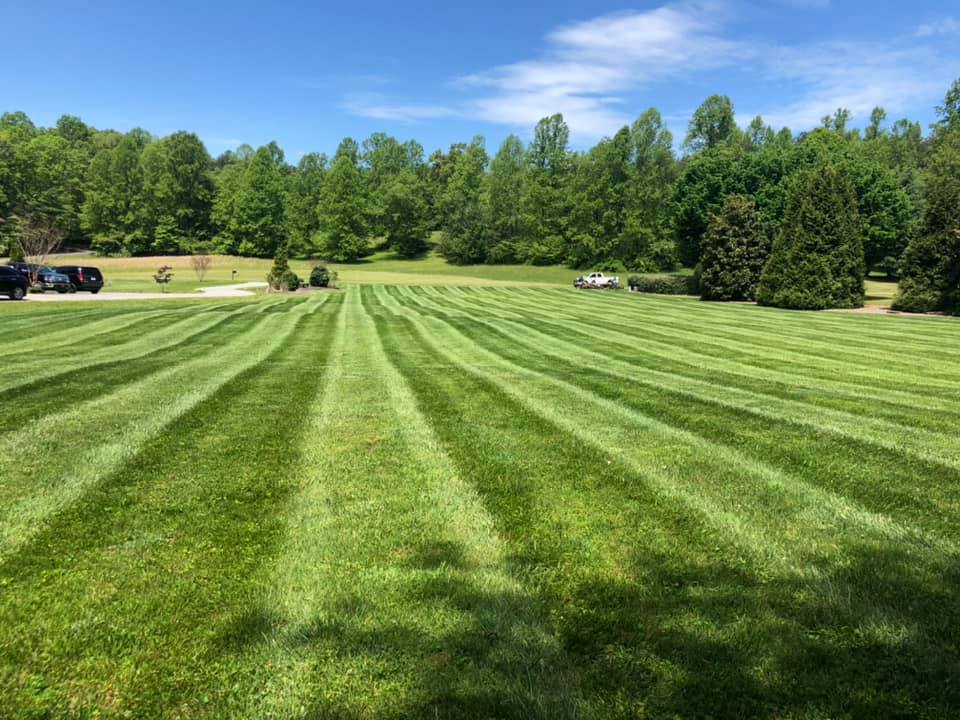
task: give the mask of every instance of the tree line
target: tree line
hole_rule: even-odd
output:
[[[452,263],[564,263],[577,268],[647,272],[699,267],[706,297],[806,306],[862,303],[862,276],[872,270],[902,276],[902,307],[957,307],[957,290],[931,290],[934,277],[956,284],[957,202],[957,135],[960,131],[960,80],[949,89],[931,133],[906,118],[889,124],[884,109],[876,108],[866,129],[851,128],[844,108],[823,119],[822,126],[806,134],[770,127],[758,116],[743,130],[736,125],[732,101],[724,96],[711,96],[696,110],[679,149],[656,108],[649,109],[628,125],[583,153],[570,149],[568,127],[560,114],[539,121],[528,144],[510,134],[491,158],[481,136],[426,156],[422,145],[377,132],[361,142],[346,137],[332,156],[310,152],[292,166],[274,141],[257,149],[244,145],[213,159],[195,133],[179,132],[157,139],[139,128],[126,133],[92,128],[73,116],[62,116],[52,128],[39,128],[21,111],[0,115],[0,235],[5,243],[15,241],[26,219],[39,217],[58,228],[67,242],[108,254],[139,255],[190,253],[198,250],[272,258],[281,247],[294,256],[318,256],[342,263],[356,260],[380,245],[408,258],[427,251],[431,232],[440,231],[437,250]],[[823,285],[796,290],[798,278],[814,278]],[[846,281],[859,273],[859,292]],[[820,237],[827,226],[836,237]]]

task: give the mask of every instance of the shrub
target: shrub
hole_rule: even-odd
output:
[[[819,309],[863,306],[865,267],[861,225],[853,183],[846,171],[831,165],[822,165],[798,174],[789,191],[784,218],[769,260],[762,273],[757,291],[757,300],[760,304],[795,309]]]
[[[770,251],[770,243],[765,227],[753,201],[740,195],[730,195],[719,213],[710,215],[708,228],[702,239],[702,259],[700,265],[700,279],[702,298],[706,300],[734,301],[755,299],[758,282]]]
[[[277,250],[274,259],[273,265],[266,279],[271,290],[280,290],[287,287],[289,279],[289,275],[293,275],[289,268],[288,257],[288,249],[286,243],[282,243]]]
[[[631,275],[628,279],[629,288],[636,292],[671,295],[696,295],[699,291],[696,276],[666,275],[655,275],[651,276],[639,275]]]
[[[292,270],[287,270],[280,278],[280,283],[283,288],[288,291],[295,291],[299,289],[301,280]]]
[[[926,187],[927,209],[923,232],[910,242],[904,254],[901,266],[901,279],[893,306],[897,309],[913,312],[940,310],[960,315],[960,129],[945,135],[930,160]]]
[[[311,271],[309,279],[309,283],[311,287],[328,287],[330,282],[330,273],[326,267],[317,265]]]

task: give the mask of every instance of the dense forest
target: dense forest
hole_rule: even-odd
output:
[[[870,271],[902,276],[900,305],[907,309],[956,309],[960,209],[960,79],[949,89],[930,133],[906,118],[888,124],[885,110],[876,108],[866,129],[849,127],[849,112],[841,108],[813,131],[798,134],[769,126],[758,116],[744,130],[736,126],[733,103],[725,96],[711,96],[694,112],[684,143],[677,148],[657,109],[646,110],[634,123],[582,153],[570,150],[568,127],[560,114],[540,120],[528,145],[511,134],[491,157],[481,136],[426,156],[422,145],[376,133],[361,142],[346,137],[332,157],[310,152],[292,167],[275,142],[256,149],[245,145],[212,159],[196,134],[181,131],[159,139],[140,129],[123,133],[92,128],[73,116],[63,115],[52,129],[36,127],[22,111],[0,116],[0,241],[13,244],[23,223],[39,218],[57,228],[66,242],[109,254],[137,255],[191,253],[196,249],[269,258],[282,246],[295,256],[318,256],[345,263],[359,258],[379,244],[409,258],[425,252],[431,231],[441,231],[437,250],[452,263],[565,263],[577,268],[649,272],[701,266],[705,298],[752,299],[796,307],[857,304],[857,282]]]

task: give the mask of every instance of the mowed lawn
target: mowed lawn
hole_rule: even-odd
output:
[[[269,718],[951,718],[960,715],[960,324],[950,319],[801,313],[624,293],[581,293],[565,288],[435,287],[369,284],[305,296],[153,303],[0,304],[0,404],[0,717]]]

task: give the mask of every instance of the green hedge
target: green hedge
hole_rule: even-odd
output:
[[[653,276],[631,275],[628,280],[628,284],[631,290],[638,292],[671,295],[697,295],[700,291],[698,277],[694,275],[683,276],[679,275],[657,275]]]

